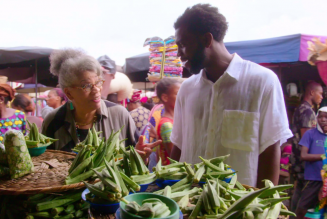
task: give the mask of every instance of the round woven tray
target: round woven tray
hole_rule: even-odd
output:
[[[65,180],[68,174],[68,170],[70,166],[76,155],[75,153],[65,152],[64,151],[46,150],[46,152],[41,155],[36,157],[32,157],[32,159],[35,169],[34,173],[29,174],[17,179],[10,179],[10,177],[0,179],[0,195],[14,195],[27,194],[48,193],[52,193],[65,191],[73,189],[77,189],[85,187],[84,186],[83,182],[69,185],[65,185]]]

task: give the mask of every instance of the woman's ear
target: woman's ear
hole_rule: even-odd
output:
[[[71,94],[69,89],[68,88],[64,88],[64,92],[67,97],[71,100],[73,100],[74,99]],[[59,95],[58,97],[60,98]]]
[[[0,104],[4,104],[5,98],[6,97],[0,96]]]

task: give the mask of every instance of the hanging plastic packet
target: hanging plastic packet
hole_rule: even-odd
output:
[[[18,178],[27,174],[34,172],[34,166],[32,162],[32,160],[27,147],[23,133],[17,130],[10,129],[12,130],[9,130],[5,133],[4,142],[7,155],[8,163],[9,165],[10,175],[12,179]]]

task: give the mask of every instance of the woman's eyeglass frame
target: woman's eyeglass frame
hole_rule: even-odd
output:
[[[94,87],[101,88],[103,85],[105,81],[106,80],[102,79],[93,84],[89,83],[91,84],[87,84],[83,86],[74,86],[70,88],[74,88],[82,90],[85,92],[91,92],[91,91]]]

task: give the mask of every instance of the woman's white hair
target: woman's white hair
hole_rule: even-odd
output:
[[[86,71],[90,71],[95,72],[98,76],[102,78],[102,68],[98,61],[94,58],[86,54],[83,50],[77,49],[63,49],[61,50],[56,50],[51,53],[50,58],[50,71],[53,75],[58,76],[59,84],[62,89],[75,85],[80,77],[81,74]]]

